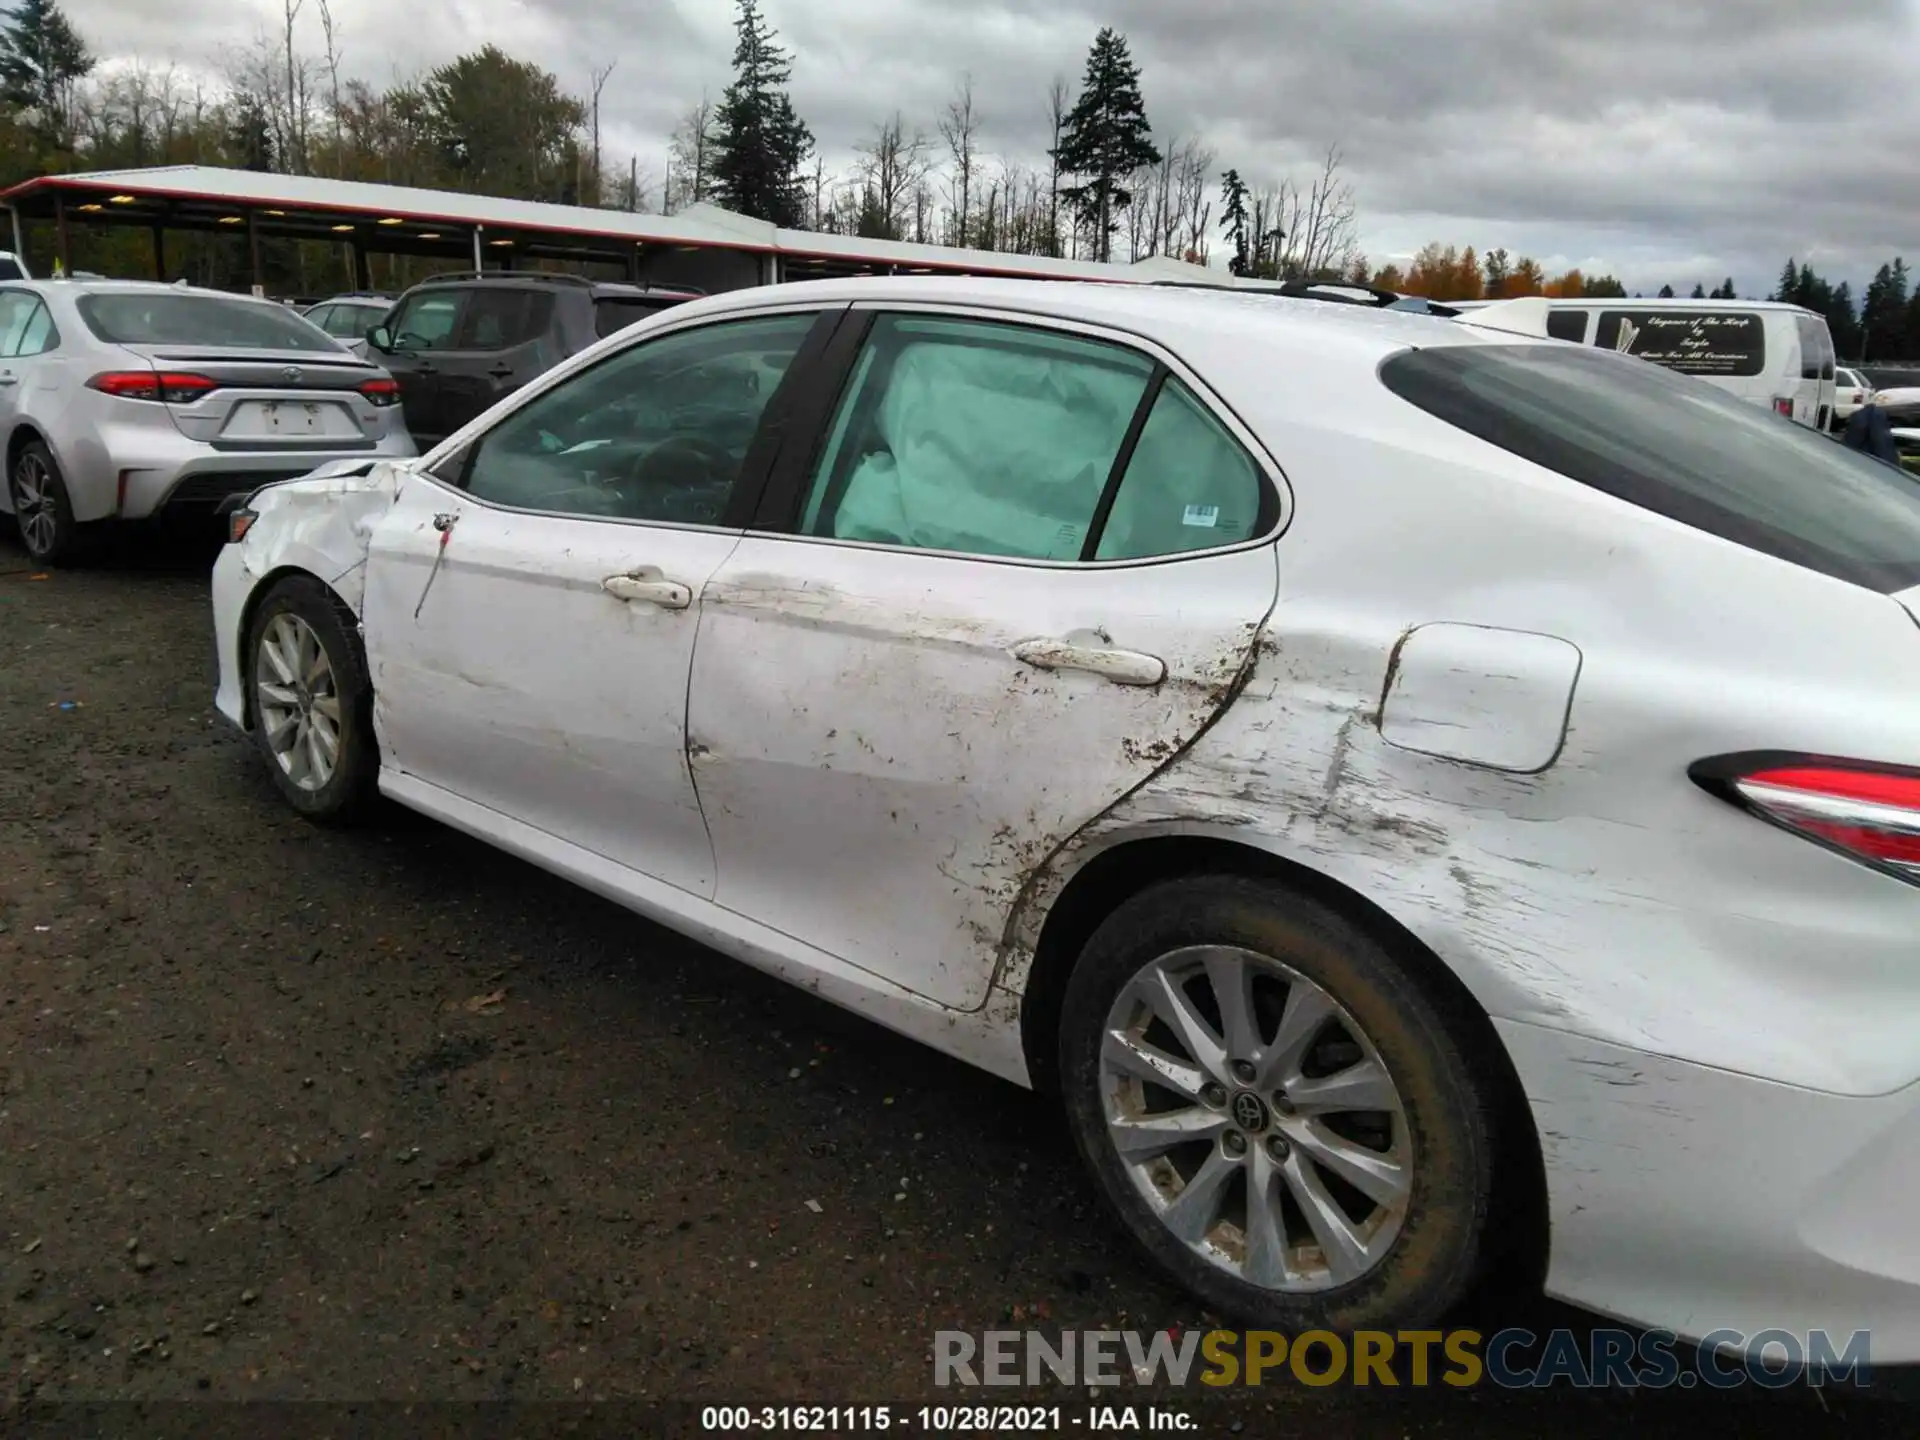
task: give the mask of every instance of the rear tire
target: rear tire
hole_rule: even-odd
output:
[[[78,548],[79,530],[62,474],[49,448],[40,440],[32,440],[21,449],[8,478],[14,517],[28,556],[39,565],[60,566],[74,559]]]
[[[343,823],[362,818],[377,796],[378,750],[372,724],[372,690],[351,615],[326,587],[312,577],[296,576],[279,581],[257,605],[246,639],[247,675],[254,739],[282,796],[298,812],[318,822]]]
[[[1076,1145],[1107,1202],[1153,1262],[1212,1309],[1250,1325],[1287,1331],[1413,1328],[1432,1323],[1464,1297],[1480,1270],[1493,1186],[1493,1094],[1459,1044],[1466,1028],[1397,955],[1339,911],[1272,882],[1220,875],[1166,881],[1123,903],[1090,938],[1067,985],[1059,1037],[1063,1101]]]

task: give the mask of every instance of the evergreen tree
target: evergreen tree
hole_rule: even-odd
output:
[[[1228,270],[1236,276],[1244,276],[1250,273],[1248,234],[1249,221],[1246,208],[1248,191],[1237,170],[1230,168],[1223,177],[1223,217],[1227,236],[1233,248]]]
[[[1691,294],[1690,298],[1698,300],[1708,298],[1707,293],[1703,285],[1697,282]],[[1717,289],[1715,293],[1715,298],[1719,298]]]
[[[1609,275],[1585,279],[1583,287],[1584,296],[1588,298],[1626,298],[1628,293],[1616,277]]]
[[[1882,265],[1869,285],[1862,305],[1861,326],[1864,333],[1862,359],[1886,362],[1907,358],[1906,317],[1910,299],[1908,273],[1902,259],[1897,259],[1890,265]]]
[[[1675,293],[1671,285],[1663,285],[1658,293],[1658,298],[1668,299],[1675,298]]]
[[[1837,354],[1843,357],[1855,357],[1860,353],[1861,331],[1849,283],[1843,281],[1834,288],[1826,312]]]
[[[805,220],[805,194],[800,170],[814,148],[812,134],[795,112],[786,88],[791,73],[788,53],[776,43],[776,33],[759,11],[758,0],[737,0],[735,76],[715,112],[711,172],[714,192],[720,203],[739,212],[783,227],[798,228]]]
[[[1732,300],[1738,298],[1732,277],[1727,277],[1720,288],[1714,292],[1713,298]]]
[[[273,172],[275,159],[271,120],[258,96],[249,91],[242,90],[234,96],[228,121],[226,141],[231,155],[241,168],[258,172]]]
[[[51,148],[71,148],[71,118],[75,86],[94,68],[95,60],[55,0],[22,0],[14,8],[0,11],[0,98],[10,110],[32,112],[36,136]]]
[[[1062,172],[1076,177],[1079,183],[1062,188],[1061,195],[1094,236],[1094,259],[1110,260],[1112,237],[1118,227],[1117,214],[1129,206],[1133,198],[1122,182],[1140,167],[1161,164],[1162,155],[1152,141],[1139,84],[1139,70],[1131,59],[1126,39],[1111,28],[1100,29],[1088,57],[1082,91],[1066,118],[1054,156]]]
[[[1799,269],[1796,260],[1790,257],[1783,269],[1774,293],[1769,298],[1778,301],[1791,303],[1798,283]]]

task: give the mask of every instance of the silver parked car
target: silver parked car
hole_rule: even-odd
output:
[[[416,452],[402,419],[395,382],[383,367],[355,357],[309,322],[269,302],[218,292],[146,282],[53,280],[0,283],[0,437],[4,437],[6,481],[0,505],[14,516],[33,560],[53,565],[70,555],[82,528],[93,522],[212,511],[226,498],[340,459],[405,458]]]
[[[318,326],[357,356],[369,359],[368,332],[383,322],[394,306],[395,298],[386,295],[355,292],[336,296],[300,311],[304,318]]]

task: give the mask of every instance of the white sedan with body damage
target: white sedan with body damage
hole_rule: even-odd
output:
[[[1895,472],[1687,378],[1478,314],[1471,323],[1282,297],[1116,286],[912,279],[791,285],[704,299],[628,329],[554,371],[418,461],[342,467],[253,495],[214,571],[222,713],[250,731],[286,799],[314,818],[345,817],[383,793],[937,1048],[1059,1096],[1094,1184],[1147,1254],[1212,1308],[1279,1329],[1416,1325],[1441,1315],[1492,1262],[1541,1260],[1553,1294],[1679,1333],[1872,1328],[1876,1360],[1920,1359],[1920,867],[1920,490]]]

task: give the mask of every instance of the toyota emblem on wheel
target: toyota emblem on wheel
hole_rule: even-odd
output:
[[[1256,1132],[1264,1128],[1267,1118],[1266,1107],[1258,1097],[1250,1092],[1242,1092],[1233,1098],[1232,1115],[1237,1125],[1245,1131]]]

